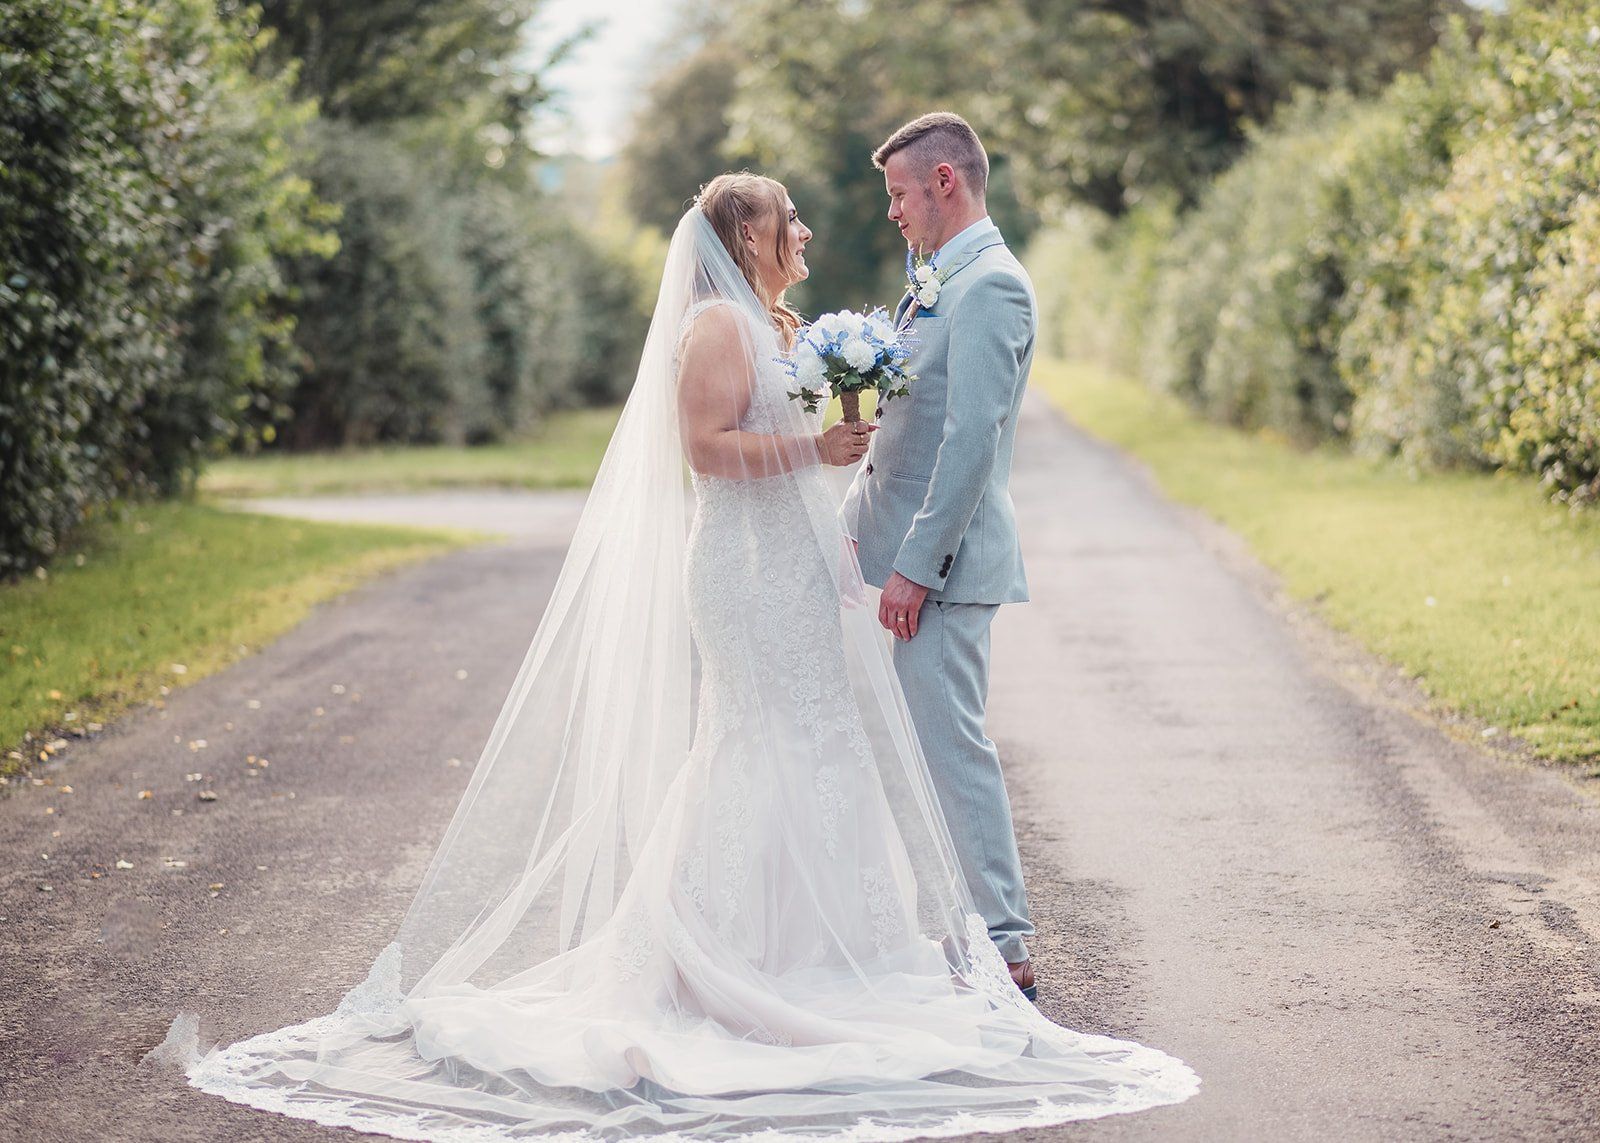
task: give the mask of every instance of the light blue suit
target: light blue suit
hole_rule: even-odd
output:
[[[865,580],[881,588],[894,571],[930,590],[914,639],[895,642],[894,662],[970,889],[1000,952],[1012,963],[1028,958],[1024,938],[1032,935],[1018,852],[997,750],[984,731],[989,665],[989,627],[999,605],[1029,598],[1008,486],[1016,426],[1036,339],[1036,307],[1030,280],[987,218],[946,243],[933,262],[944,283],[935,305],[910,315],[918,345],[907,367],[916,375],[908,396],[879,406],[879,427],[840,511],[845,530],[856,539]],[[910,311],[910,294],[899,303],[897,321]]]

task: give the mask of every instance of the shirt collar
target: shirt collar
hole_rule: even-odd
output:
[[[943,262],[947,262],[972,240],[976,233],[983,228],[993,225],[990,216],[985,215],[945,242],[933,255],[929,262],[936,268]]]

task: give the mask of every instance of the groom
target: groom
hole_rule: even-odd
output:
[[[925,115],[901,127],[873,154],[873,164],[884,172],[889,212],[908,244],[909,286],[895,316],[913,331],[917,346],[907,368],[917,376],[908,398],[880,407],[878,430],[840,512],[867,581],[881,588],[880,622],[895,635],[895,666],[973,897],[1019,988],[1032,1000],[1036,988],[1025,940],[1032,933],[1017,846],[997,749],[984,730],[989,668],[989,628],[999,605],[1028,599],[1008,483],[1017,417],[1031,363],[1036,330],[1034,296],[1029,278],[986,213],[985,198],[989,161],[976,133],[961,117],[943,112]],[[914,268],[911,253],[928,257],[932,270]]]

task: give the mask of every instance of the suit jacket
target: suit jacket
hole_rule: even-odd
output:
[[[930,590],[929,597],[951,602],[1000,603],[1024,601],[1029,597],[1008,487],[1017,419],[1030,369],[1036,335],[1036,305],[1030,279],[992,223],[973,235],[945,268],[941,293],[931,310],[917,310],[910,322],[918,344],[907,366],[917,376],[908,395],[879,406],[878,429],[840,510],[844,530],[858,541],[859,559],[866,581],[881,588],[894,570]],[[895,315],[901,321],[911,305],[908,293]]]

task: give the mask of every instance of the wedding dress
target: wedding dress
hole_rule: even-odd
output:
[[[697,207],[677,227],[640,372],[538,634],[442,846],[396,939],[334,1013],[199,1054],[193,1017],[180,1017],[163,1052],[181,1054],[192,1086],[260,1109],[404,1138],[470,1143],[530,1139],[899,1139],[1052,1124],[1183,1101],[1198,1085],[1189,1068],[1152,1048],[1055,1027],[1020,996],[969,899],[910,723],[813,443],[819,422],[787,397],[776,334]],[[695,512],[687,521],[682,486],[681,388],[705,382],[729,396],[742,450],[733,470],[692,472]],[[718,379],[679,377],[701,329],[737,332]]]

